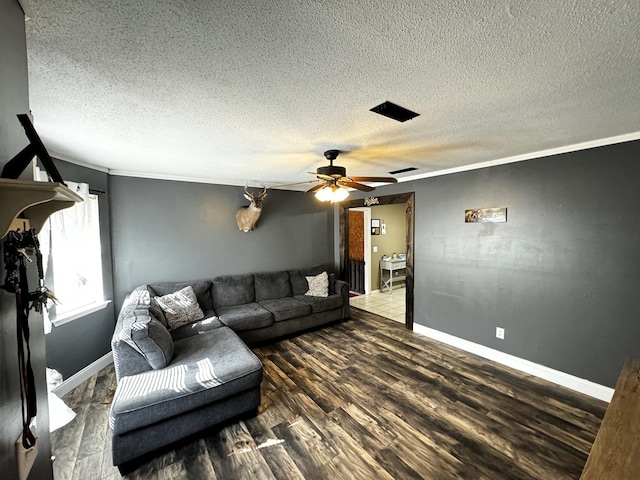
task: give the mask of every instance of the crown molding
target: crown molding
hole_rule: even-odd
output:
[[[616,136],[534,152],[447,169],[440,170],[398,178],[398,184],[411,181],[469,171],[546,157],[632,141],[640,140],[640,131],[627,134]],[[51,151],[50,155],[54,158],[88,168],[100,171],[110,175],[173,181],[233,186],[243,186],[246,181],[239,180],[235,182],[229,181],[220,181],[215,179],[190,176],[184,176],[115,169],[111,169],[86,162],[73,159],[63,154]],[[303,190],[280,188],[284,190],[299,191]]]
[[[457,167],[404,177],[397,179],[399,183],[469,171],[496,166],[541,158],[567,153],[632,141],[640,140],[640,131],[627,134],[611,137],[575,144],[514,156]]]
[[[100,166],[87,162],[71,158],[65,155],[55,151],[50,151],[50,156],[54,159],[60,160],[80,166],[87,168],[105,173],[111,173],[109,168]]]

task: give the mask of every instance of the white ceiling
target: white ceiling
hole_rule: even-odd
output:
[[[36,128],[50,152],[60,158],[104,167],[113,173],[237,185],[264,183],[268,186],[312,180],[308,172],[326,164],[322,152],[330,147],[351,151],[337,160],[351,176],[380,175],[408,166],[420,169],[403,178],[413,178],[476,164],[484,165],[534,157],[544,150],[563,151],[568,146],[640,138],[640,1],[539,1],[478,0],[472,1],[318,0],[314,1],[178,0],[30,0],[34,17],[26,21],[31,106]],[[422,114],[402,124],[368,110],[387,100]],[[307,183],[293,189],[308,189]]]

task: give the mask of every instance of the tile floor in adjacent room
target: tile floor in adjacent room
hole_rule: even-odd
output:
[[[386,289],[382,292],[377,290],[369,294],[358,295],[350,298],[350,305],[357,308],[385,317],[404,324],[405,322],[405,290],[404,285],[394,288],[391,293]]]

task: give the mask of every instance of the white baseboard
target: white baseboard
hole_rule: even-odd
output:
[[[532,362],[461,338],[427,327],[414,323],[414,331],[420,334],[463,350],[548,381],[603,401],[610,402],[613,395],[614,389]]]
[[[109,352],[64,381],[51,391],[59,397],[61,397],[68,393],[72,390],[107,366],[113,363],[113,356],[112,352]]]
[[[517,357],[434,329],[414,323],[414,332],[482,357],[570,389],[603,401],[610,402],[613,395],[614,389]],[[60,398],[113,362],[113,354],[109,352],[64,381],[52,391]]]

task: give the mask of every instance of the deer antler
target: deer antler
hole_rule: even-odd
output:
[[[264,183],[261,183],[263,190],[258,196],[260,198],[264,198],[267,194],[267,188]],[[255,198],[255,195],[249,192],[248,189],[248,184],[245,184],[244,188],[244,192],[252,198],[252,199]]]

